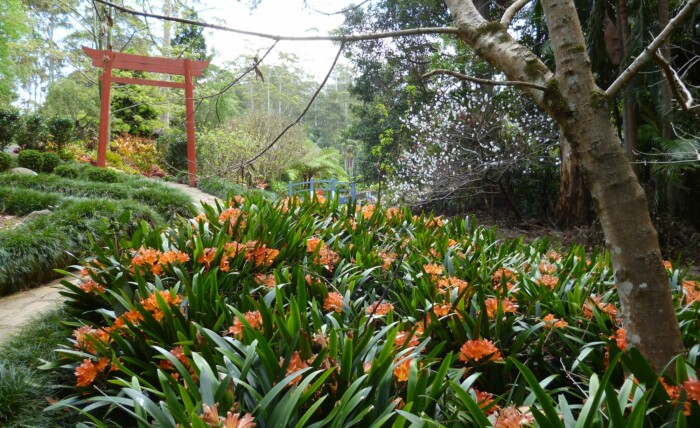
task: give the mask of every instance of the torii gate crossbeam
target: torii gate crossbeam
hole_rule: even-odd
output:
[[[209,65],[209,61],[195,61],[188,59],[174,59],[151,57],[121,53],[105,50],[97,50],[82,46],[83,51],[92,59],[92,65],[103,69],[102,79],[100,125],[98,141],[98,149],[97,166],[104,167],[106,163],[106,154],[109,135],[110,106],[111,88],[111,83],[151,85],[152,86],[180,88],[185,89],[186,124],[187,144],[188,176],[190,186],[196,187],[196,158],[194,124],[194,100],[193,96],[194,86],[192,80],[192,76],[201,76],[204,69]],[[112,76],[112,69],[141,71],[179,75],[184,76],[184,82],[163,81]]]

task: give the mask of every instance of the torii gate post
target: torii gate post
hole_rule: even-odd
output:
[[[189,186],[196,187],[196,157],[194,123],[194,99],[193,94],[194,88],[192,80],[192,76],[201,76],[204,69],[209,65],[209,61],[195,61],[187,59],[172,59],[142,56],[88,48],[83,46],[83,50],[92,60],[92,66],[103,67],[102,82],[100,120],[100,126],[98,140],[98,149],[97,166],[102,167],[106,166],[106,155],[109,133],[111,83],[138,84],[165,87],[181,88],[185,90],[186,124],[188,170]],[[118,69],[153,72],[180,75],[184,75],[184,82],[163,81],[111,76],[114,68]]]

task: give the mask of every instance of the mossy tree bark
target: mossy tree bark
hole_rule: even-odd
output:
[[[573,0],[540,0],[544,10],[555,59],[556,73],[552,73],[532,52],[515,41],[499,23],[488,22],[481,16],[471,0],[446,0],[462,39],[478,54],[510,79],[546,85],[547,90],[522,88],[529,96],[559,123],[576,159],[583,169],[586,185],[594,201],[597,215],[602,225],[615,271],[615,277],[629,343],[639,349],[659,371],[676,356],[684,351],[680,331],[673,306],[669,283],[660,252],[657,234],[651,222],[644,192],[630,166],[625,152],[613,126],[607,97],[594,81],[582,31]]]

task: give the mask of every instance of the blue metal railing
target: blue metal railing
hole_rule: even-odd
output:
[[[300,193],[307,192],[312,195],[317,191],[329,192],[331,198],[334,198],[338,194],[339,203],[343,204],[350,200],[356,200],[356,183],[352,182],[347,182],[337,181],[336,179],[324,180],[314,180],[312,177],[309,181],[293,183],[289,181],[289,187],[288,192],[289,196]]]

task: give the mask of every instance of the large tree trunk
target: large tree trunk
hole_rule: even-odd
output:
[[[615,272],[615,277],[629,343],[640,350],[657,369],[661,369],[683,350],[679,326],[674,311],[668,278],[662,262],[657,234],[651,223],[644,193],[636,178],[613,127],[606,97],[603,92],[595,85],[582,31],[573,0],[540,0],[544,9],[557,67],[555,77],[534,54],[513,40],[501,25],[488,22],[481,16],[471,0],[445,0],[458,27],[462,32],[461,37],[479,55],[511,79],[547,85],[545,91],[529,88],[524,90],[559,123],[584,171],[587,186],[595,203],[596,212],[603,228]]]
[[[560,174],[559,197],[556,208],[556,213],[557,223],[560,227],[567,228],[574,226],[589,224],[589,210],[586,202],[585,187],[582,169],[577,157],[574,156],[572,148],[565,136],[562,128],[560,132]]]

